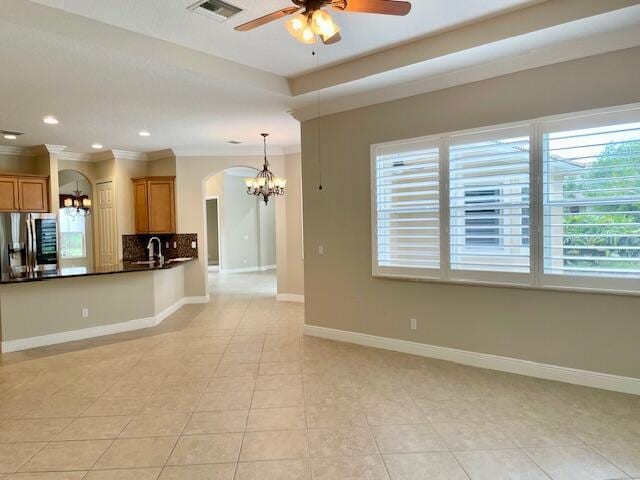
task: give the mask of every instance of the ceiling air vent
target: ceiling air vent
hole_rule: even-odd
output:
[[[199,14],[205,15],[221,22],[226,20],[241,12],[241,8],[235,6],[220,0],[201,0],[187,8]]]

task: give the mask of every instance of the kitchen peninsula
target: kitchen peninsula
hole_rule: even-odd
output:
[[[44,145],[20,149],[20,155],[12,151],[0,156],[0,263],[0,352],[13,352],[155,326],[186,303],[206,302],[209,297],[185,297],[185,273],[195,266],[198,255],[198,239],[195,233],[177,233],[175,213],[175,159],[169,151],[150,159],[142,154],[135,156],[117,151],[99,152],[88,161],[78,161],[73,155],[64,157],[63,147]],[[158,259],[161,252],[165,262],[148,263],[151,253]],[[147,248],[155,236],[153,252]],[[92,212],[82,212],[83,207]]]
[[[0,282],[0,304],[1,346],[3,353],[17,351],[155,326],[186,303],[200,303],[204,299],[184,297],[184,265],[193,259],[180,261],[169,261],[163,264],[143,265],[132,263],[123,263],[114,267],[86,268],[64,268],[50,272],[38,272],[19,279],[2,278]]]

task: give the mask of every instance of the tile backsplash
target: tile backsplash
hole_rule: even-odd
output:
[[[155,235],[148,234],[122,235],[123,254],[123,260],[127,262],[144,260],[148,259],[148,253],[147,246],[149,239],[155,236],[161,240],[162,246],[162,253],[166,259],[185,257],[198,257],[197,240],[197,234],[193,233],[179,234]],[[196,248],[192,248],[192,242],[196,242]]]

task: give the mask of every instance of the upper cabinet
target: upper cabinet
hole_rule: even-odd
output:
[[[174,183],[175,177],[143,177],[133,179],[135,218],[136,233],[147,234],[154,234],[175,233],[175,196]]]
[[[48,177],[18,175],[4,174],[0,174],[0,212],[49,212],[48,192],[49,188]]]

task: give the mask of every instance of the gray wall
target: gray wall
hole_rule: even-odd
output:
[[[258,213],[259,233],[259,267],[275,266],[276,262],[276,236],[275,213],[275,199],[271,199],[266,206],[263,201],[258,201],[258,205],[257,209]]]
[[[375,143],[530,119],[542,116],[640,102],[640,47],[508,75],[471,84],[328,116],[321,119],[321,147],[324,190],[318,191],[318,121],[305,121],[302,127],[305,260],[305,281],[306,323],[313,325],[523,359],[544,363],[640,378],[640,297],[425,283],[373,278],[371,274],[370,145]],[[408,329],[410,317],[418,318],[419,328],[414,333]],[[317,248],[322,243],[326,254],[319,257]]]
[[[209,199],[206,201],[207,217],[207,227],[208,249],[208,265],[218,265],[219,263],[218,225],[218,199]]]
[[[225,270],[232,270],[259,266],[259,219],[257,211],[257,203],[255,197],[247,195],[243,177],[224,173],[224,199],[223,203],[225,223],[223,231],[224,239],[224,248],[221,258],[221,267]]]

